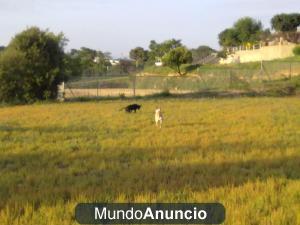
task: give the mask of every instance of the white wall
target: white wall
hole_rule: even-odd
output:
[[[296,45],[291,43],[289,43],[284,45],[270,46],[266,46],[259,48],[261,49],[247,50],[237,51],[226,59],[220,60],[220,64],[226,64],[238,62],[242,63],[251,62],[255,62],[263,60],[263,61],[267,61],[276,59],[280,59],[290,57],[294,56],[293,55],[293,50]]]

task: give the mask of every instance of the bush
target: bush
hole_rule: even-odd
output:
[[[293,49],[293,51],[294,55],[299,56],[300,56],[300,45],[299,45],[297,46]]]
[[[64,70],[64,62],[63,64],[64,54],[63,49],[64,43],[64,39],[63,35],[55,35],[47,31],[43,31],[36,27],[28,29],[17,35],[13,39],[10,43],[0,55],[0,102],[6,102],[15,103],[20,102],[25,103],[51,99],[55,99],[57,96],[57,86],[62,81]]]

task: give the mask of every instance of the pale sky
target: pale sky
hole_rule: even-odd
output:
[[[0,0],[0,45],[7,45],[15,34],[30,26],[38,26],[44,29],[48,28],[55,33],[63,32],[69,40],[68,49],[79,48],[83,46],[103,51],[110,51],[114,57],[127,56],[130,49],[139,46],[147,48],[151,39],[161,41],[172,38],[181,39],[187,47],[197,47],[201,45],[207,45],[219,49],[217,35],[224,29],[231,26],[240,17],[249,16],[262,21],[265,28],[269,27],[270,20],[274,14],[281,13],[300,12],[300,5],[299,0]]]

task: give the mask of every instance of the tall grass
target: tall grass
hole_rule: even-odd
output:
[[[227,208],[226,225],[245,225],[264,224],[273,225],[300,224],[300,114],[300,102],[298,98],[243,98],[241,99],[205,100],[138,100],[143,106],[141,113],[127,114],[119,110],[131,101],[112,101],[85,103],[73,103],[4,107],[0,111],[0,225],[38,224],[77,224],[74,220],[74,206],[80,202],[220,202]],[[163,129],[156,129],[153,120],[153,110],[158,106],[162,107],[165,120]]]

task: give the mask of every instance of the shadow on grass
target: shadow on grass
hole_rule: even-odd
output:
[[[165,148],[160,152],[171,152],[169,156],[156,154],[154,149],[119,149],[94,152],[72,152],[61,154],[48,152],[25,154],[1,154],[0,163],[0,170],[3,174],[0,178],[0,189],[1,207],[17,203],[22,204],[29,202],[36,204],[54,204],[58,201],[68,201],[79,195],[83,195],[105,201],[112,201],[122,194],[131,198],[138,194],[158,193],[160,192],[179,193],[184,190],[199,191],[206,191],[212,188],[240,186],[249,181],[262,181],[273,178],[300,179],[300,156],[287,156],[271,159],[262,159],[243,161],[205,164],[184,162],[175,165],[169,161],[185,153],[180,151],[183,147],[178,146],[177,150]],[[228,144],[225,149],[236,149],[247,145],[247,143]],[[185,147],[192,151],[191,146]]]
[[[205,90],[196,92],[184,93],[176,94],[178,93],[173,93],[167,90],[160,93],[155,94],[146,96],[141,96],[129,97],[125,96],[95,97],[82,97],[67,99],[66,102],[81,102],[100,101],[123,100],[140,100],[167,99],[186,99],[193,98],[191,99],[200,98],[215,98],[219,99],[230,98],[253,97],[281,97],[296,96],[296,89],[292,87],[284,87],[286,88],[270,89],[261,91],[249,90],[230,90],[226,91],[218,90]]]
[[[37,132],[41,134],[44,133],[60,133],[79,132],[90,132],[94,130],[89,127],[90,126],[81,125],[83,126],[68,126],[64,127],[56,126],[39,126],[29,127],[25,127],[14,125],[0,125],[0,132],[26,132],[28,131],[33,132]]]

